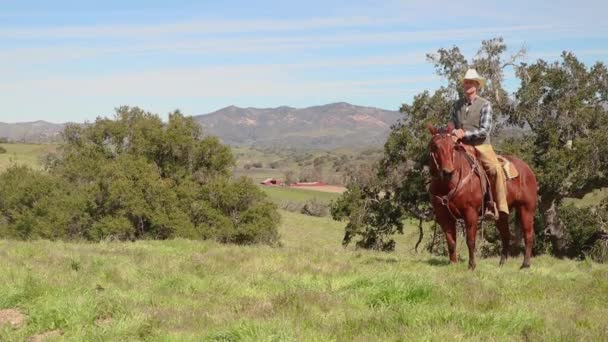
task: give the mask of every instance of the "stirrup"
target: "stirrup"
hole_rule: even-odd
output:
[[[485,212],[483,216],[484,219],[488,219],[492,220],[497,221],[499,217],[498,211],[495,202],[488,202],[486,206]]]

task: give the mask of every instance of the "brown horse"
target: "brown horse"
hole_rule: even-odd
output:
[[[463,219],[466,227],[466,235],[469,254],[469,269],[475,269],[475,247],[478,224],[483,201],[482,189],[483,185],[483,173],[477,173],[475,168],[481,168],[481,164],[471,157],[476,155],[476,150],[471,146],[462,144],[451,134],[453,126],[449,126],[447,131],[441,131],[430,125],[428,126],[432,136],[429,146],[430,152],[430,170],[432,178],[429,191],[437,222],[441,225],[447,240],[450,262],[456,263],[456,219]],[[537,184],[535,175],[529,166],[520,159],[510,156],[505,156],[516,168],[519,173],[518,177],[507,181],[507,200],[510,209],[516,209],[525,242],[525,254],[522,268],[530,267],[530,261],[534,236],[533,223],[537,200]],[[504,264],[508,256],[510,238],[509,225],[509,216],[501,212],[497,224],[502,242],[500,265]]]

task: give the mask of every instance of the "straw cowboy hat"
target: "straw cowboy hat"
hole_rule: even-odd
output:
[[[479,88],[483,88],[485,86],[486,80],[486,79],[480,76],[475,69],[468,69],[465,74],[464,77],[461,78],[461,82],[464,82],[464,80],[473,80],[478,82],[479,84]]]

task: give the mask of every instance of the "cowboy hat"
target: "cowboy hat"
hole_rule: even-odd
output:
[[[478,82],[479,84],[479,88],[483,88],[484,87],[486,82],[485,78],[481,77],[477,72],[475,69],[468,69],[465,74],[464,77],[461,78],[461,82],[464,82],[464,80],[473,80]]]

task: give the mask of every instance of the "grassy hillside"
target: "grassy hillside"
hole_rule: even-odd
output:
[[[25,164],[34,167],[38,167],[40,164],[40,158],[45,155],[56,150],[56,145],[48,144],[0,144],[3,148],[4,147],[8,152],[0,154],[0,172],[4,170],[13,163],[18,164]]]
[[[531,270],[518,270],[521,260],[512,260],[500,269],[497,259],[480,260],[476,272],[467,271],[465,262],[449,267],[445,259],[411,252],[413,235],[399,237],[397,251],[391,254],[346,250],[339,246],[344,224],[325,219],[282,212],[283,247],[249,247],[183,240],[93,244],[83,243],[0,241],[0,309],[15,309],[27,317],[19,327],[0,326],[0,340],[24,340],[31,336],[52,331],[69,341],[94,340],[116,340],[301,341],[484,340],[607,340],[608,334],[605,319],[608,313],[608,265],[559,260],[549,257],[534,258]]]

